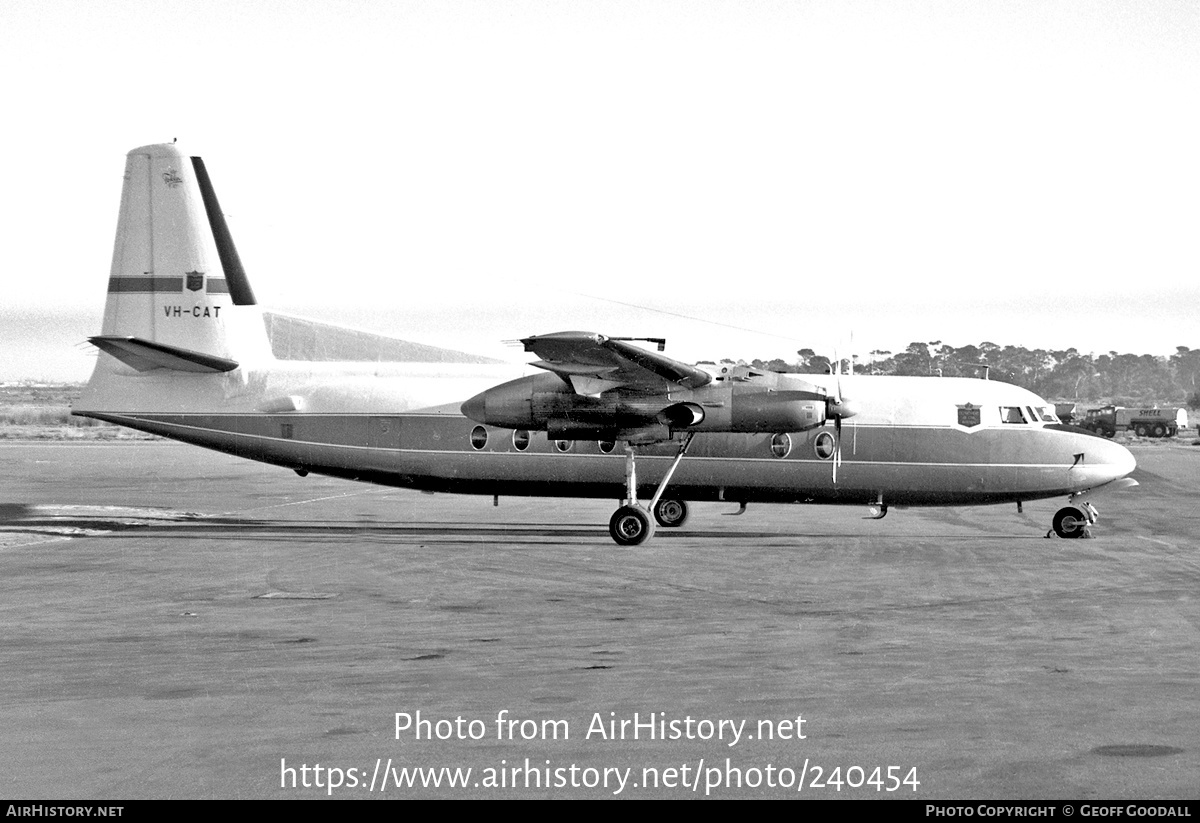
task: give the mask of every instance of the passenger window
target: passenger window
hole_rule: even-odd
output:
[[[470,437],[471,446],[476,450],[482,450],[486,446],[488,439],[487,430],[482,426],[475,426],[472,431]]]
[[[791,450],[792,446],[791,440],[788,434],[784,433],[773,435],[770,445],[771,452],[778,458],[783,458],[787,457]]]

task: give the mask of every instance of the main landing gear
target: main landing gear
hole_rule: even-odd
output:
[[[689,515],[689,510],[685,501],[673,499],[662,499],[657,504],[652,506],[652,513],[659,526],[667,528],[674,528],[682,526],[686,521]]]
[[[1052,522],[1052,529],[1046,533],[1047,538],[1052,533],[1063,539],[1089,538],[1091,535],[1088,527],[1096,522],[1098,518],[1098,512],[1090,503],[1083,501],[1059,510],[1055,515]]]
[[[644,507],[637,501],[637,484],[634,446],[627,444],[625,468],[626,498],[610,519],[609,527],[612,538],[618,545],[633,546],[643,544],[653,536],[656,523],[667,528],[682,526],[688,516],[688,507],[684,501],[675,499],[664,499],[663,495],[671,478],[685,454],[694,436],[690,431],[685,437],[675,458],[656,491],[648,507]]]

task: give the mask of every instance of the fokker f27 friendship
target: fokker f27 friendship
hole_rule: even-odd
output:
[[[284,317],[259,308],[203,163],[170,143],[131,150],[127,162],[102,333],[89,339],[101,352],[75,413],[294,470],[425,491],[476,494],[620,499],[609,530],[618,545],[641,545],[660,527],[679,527],[695,501],[844,504],[864,505],[878,519],[891,507],[1013,503],[1065,496],[1069,502],[1053,517],[1052,529],[1061,537],[1081,537],[1097,516],[1085,495],[1102,487],[1133,485],[1134,458],[1123,446],[1060,423],[1051,404],[1025,389],[989,379],[779,374],[740,366],[688,365],[628,339],[578,331],[529,336],[521,342],[540,359],[526,371],[468,355]]]

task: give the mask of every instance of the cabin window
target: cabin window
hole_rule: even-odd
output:
[[[604,454],[609,454],[613,452],[616,445],[615,441],[605,440],[607,441],[599,441],[598,446],[600,452]]]
[[[774,434],[771,440],[770,448],[773,455],[778,458],[785,458],[790,452],[792,447],[792,443],[788,434],[784,433]]]
[[[486,446],[488,439],[488,434],[486,429],[482,426],[475,426],[472,431],[470,437],[471,446],[476,450],[481,450]]]
[[[559,452],[564,453],[570,451],[574,442],[570,440],[559,439],[555,441],[555,447]]]
[[[1015,406],[1013,407],[1000,407],[1000,413],[1002,422],[1006,424],[1022,424],[1027,422],[1023,413],[1021,407]]]
[[[281,437],[284,439],[293,439],[294,435],[294,424],[288,423],[283,423],[281,426]]]
[[[515,430],[512,438],[513,446],[519,451],[524,451],[529,447],[530,441],[530,433],[526,430]]]
[[[813,442],[814,451],[817,457],[823,460],[828,459],[833,456],[835,449],[835,439],[833,435],[827,431],[823,431],[817,435]]]

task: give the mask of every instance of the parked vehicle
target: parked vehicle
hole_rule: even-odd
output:
[[[1131,431],[1142,437],[1174,437],[1180,428],[1184,428],[1188,425],[1187,410],[1180,408],[1130,408],[1111,405],[1088,410],[1082,419],[1078,420],[1078,425],[1108,437],[1113,437],[1117,431]]]

